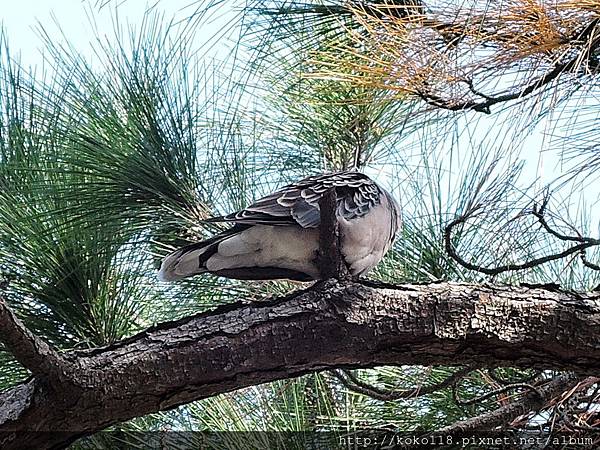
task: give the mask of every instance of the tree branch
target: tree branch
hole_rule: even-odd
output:
[[[555,80],[559,78],[563,73],[573,70],[584,61],[588,61],[593,56],[593,52],[600,46],[600,37],[592,38],[600,20],[595,18],[580,32],[569,39],[570,42],[581,43],[581,52],[568,61],[555,63],[551,70],[518,91],[502,95],[485,95],[476,91],[471,80],[465,80],[472,92],[484,98],[484,101],[469,100],[453,103],[448,100],[429,92],[421,91],[416,92],[417,96],[430,105],[440,108],[452,111],[458,111],[471,109],[477,112],[482,112],[490,115],[492,106],[509,101],[524,98]]]
[[[475,404],[492,397],[517,389],[523,389],[535,393],[540,397],[544,397],[537,386],[525,383],[515,383],[506,385],[470,399],[465,400],[459,397],[457,382],[453,386],[453,397],[456,404],[462,406],[466,406]]]
[[[495,267],[484,267],[467,261],[458,254],[452,243],[452,232],[455,227],[466,222],[468,215],[462,215],[449,223],[444,230],[444,237],[445,249],[449,256],[465,268],[489,275],[497,275],[504,272],[522,270],[530,268],[552,261],[560,259],[575,253],[580,252],[590,247],[600,245],[600,240],[589,238],[582,238],[582,241],[576,240],[580,243],[566,249],[561,252],[537,258],[518,264],[507,264]],[[552,234],[558,237],[560,234],[553,232]]]
[[[500,375],[496,373],[496,368],[490,368],[487,372],[488,376],[497,383],[501,385],[507,385],[515,383],[529,383],[535,381],[539,381],[541,376],[542,372],[538,371],[535,371],[532,373],[516,380],[509,380],[500,376]]]
[[[330,374],[337,378],[347,389],[377,399],[385,401],[392,401],[417,397],[424,396],[448,387],[456,383],[460,379],[476,369],[472,367],[467,367],[458,370],[440,382],[423,386],[419,386],[409,389],[385,389],[366,383],[350,372],[345,370],[338,372],[333,370]]]
[[[342,279],[349,279],[350,275],[340,252],[341,247],[338,222],[337,217],[337,195],[334,187],[324,193],[319,203],[320,219],[318,267],[320,271],[321,279],[327,279],[331,278]]]
[[[590,262],[587,258],[587,254],[586,256],[585,250],[581,250],[580,257],[582,262],[584,266],[589,268],[593,270],[600,271],[600,265]]]
[[[545,214],[547,205],[549,200],[548,196],[542,203],[540,207],[534,206],[531,212],[538,220],[544,229],[550,234],[563,241],[568,241],[582,243],[588,243],[592,245],[600,245],[600,240],[594,238],[581,236],[580,233],[575,230],[578,236],[566,235],[561,233],[552,228],[548,223],[545,218]]]
[[[600,293],[579,294],[531,288],[444,283],[376,289],[357,283],[328,280],[303,291],[268,301],[224,306],[213,311],[157,326],[109,347],[69,353],[64,358],[77,364],[88,378],[76,390],[69,384],[48,387],[43,378],[37,376],[0,395],[0,447],[4,450],[23,448],[25,444],[20,433],[33,430],[55,432],[44,435],[37,433],[28,436],[27,448],[59,448],[78,438],[127,419],[249,386],[317,371],[383,365],[473,365],[493,367],[505,366],[529,368],[571,370],[594,374],[600,369]]]
[[[489,432],[496,427],[511,421],[521,415],[536,411],[540,409],[553,398],[559,395],[567,389],[577,384],[579,380],[571,375],[559,375],[537,390],[525,395],[522,399],[516,400],[507,405],[490,412],[471,418],[457,422],[451,425],[440,429],[435,432],[437,435],[450,436],[454,437],[472,433],[479,430]]]
[[[59,381],[64,382],[71,379],[72,374],[75,372],[73,364],[63,358],[45,342],[29,331],[10,309],[4,300],[0,296],[0,340],[19,363],[29,370],[34,376],[47,377],[54,381]]]

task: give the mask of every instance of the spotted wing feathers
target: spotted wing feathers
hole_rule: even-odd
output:
[[[245,209],[229,215],[212,219],[210,221],[232,222],[253,225],[257,224],[280,225],[298,224],[304,228],[317,228],[320,223],[320,215],[319,202],[323,195],[330,189],[335,188],[338,200],[338,215],[347,219],[351,219],[363,216],[380,203],[382,193],[376,184],[365,175],[355,172],[343,172],[309,177],[287,186],[259,200]]]

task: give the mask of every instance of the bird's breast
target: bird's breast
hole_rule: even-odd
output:
[[[342,249],[342,253],[351,273],[355,275],[362,275],[379,263],[391,245],[391,212],[387,203],[387,199],[383,198],[381,203],[372,209],[364,216],[351,219],[339,218]]]

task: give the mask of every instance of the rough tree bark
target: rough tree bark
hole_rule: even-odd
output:
[[[34,353],[40,345],[11,345],[10,329],[1,334],[9,350],[35,374],[24,383],[0,394],[0,448],[61,448],[75,439],[127,419],[248,386],[326,369],[362,367],[390,364],[426,364],[533,367],[574,370],[583,373],[597,373],[600,368],[600,293],[578,294],[534,288],[446,283],[377,287],[351,282],[339,282],[330,280],[285,297],[252,304],[236,304],[152,328],[109,347],[63,354],[53,359],[52,370],[46,372]],[[18,333],[22,323],[8,323]],[[45,435],[39,431],[65,432]],[[25,441],[22,432],[32,432]]]

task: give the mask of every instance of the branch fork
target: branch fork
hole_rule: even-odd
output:
[[[0,340],[19,363],[29,370],[34,376],[47,379],[51,382],[62,383],[66,382],[73,383],[78,372],[76,365],[63,357],[45,341],[34,335],[12,311],[4,300],[0,297]]]

